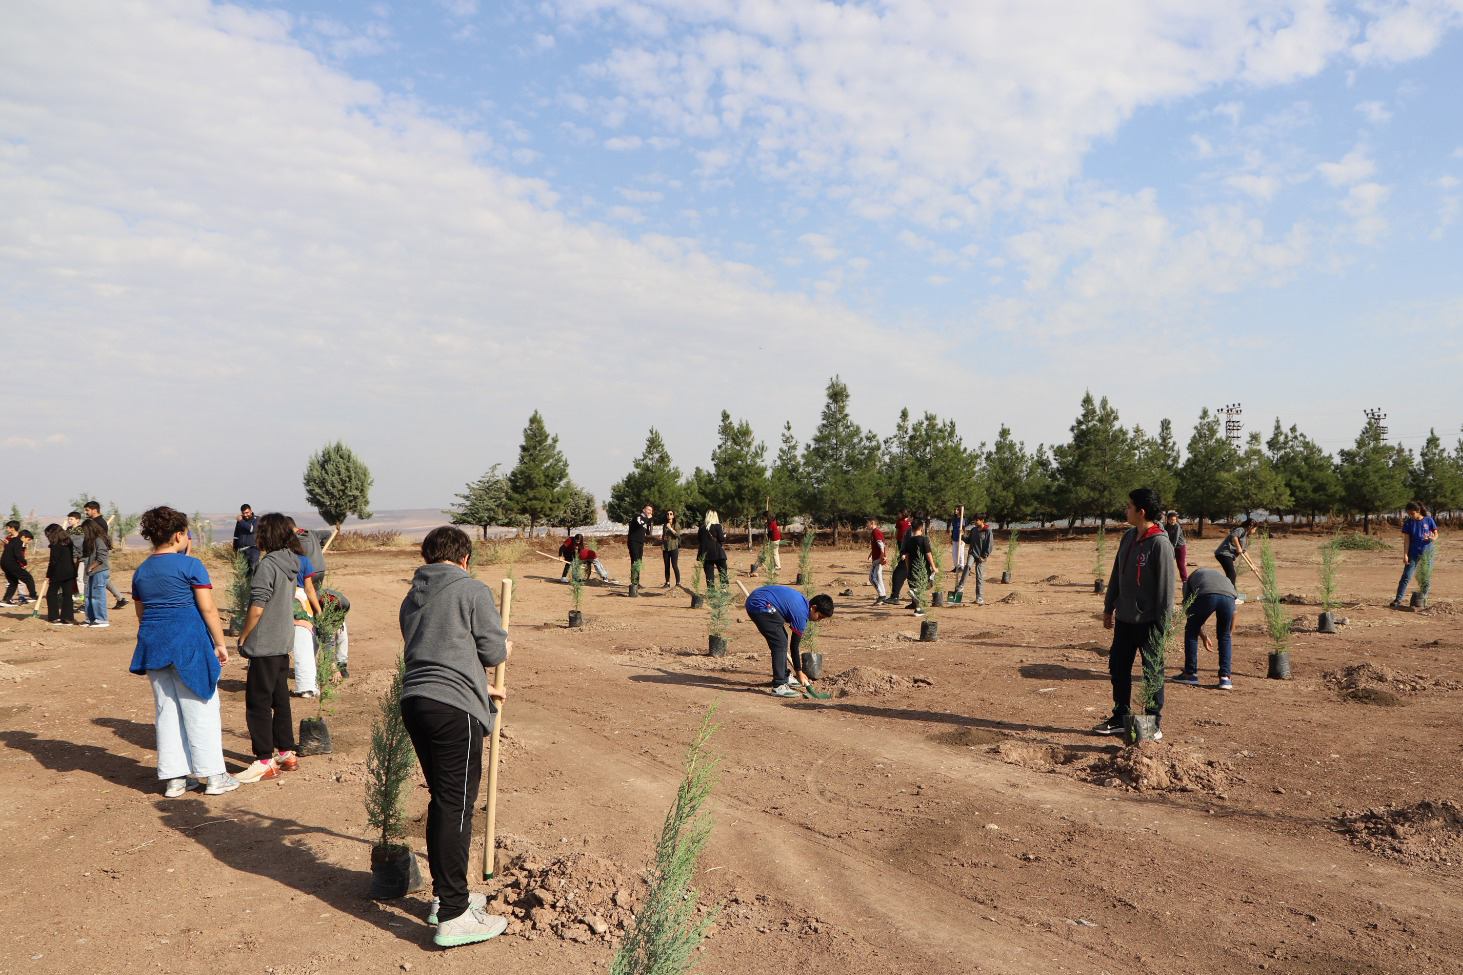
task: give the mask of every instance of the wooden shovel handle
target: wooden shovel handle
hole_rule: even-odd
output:
[[[495,856],[497,788],[500,748],[500,731],[504,718],[505,702],[500,702],[491,733],[487,790],[487,804],[484,825],[483,879],[490,879],[494,876]],[[510,625],[513,579],[504,579],[501,583],[499,604],[502,625],[506,635]],[[494,690],[505,690],[506,662],[496,665],[493,675]]]

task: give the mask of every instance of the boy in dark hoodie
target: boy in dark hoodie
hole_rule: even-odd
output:
[[[983,587],[984,565],[991,553],[993,541],[992,533],[985,514],[976,514],[965,538],[966,546],[966,558],[955,591],[961,594],[972,567],[975,571],[976,593],[976,605],[983,605]]]
[[[1103,626],[1114,631],[1109,657],[1109,668],[1114,706],[1112,715],[1093,729],[1095,733],[1107,735],[1123,732],[1123,718],[1129,714],[1134,657],[1141,655],[1144,678],[1157,684],[1157,692],[1147,713],[1159,719],[1163,703],[1161,649],[1157,644],[1163,623],[1173,609],[1176,568],[1172,546],[1160,522],[1161,510],[1157,492],[1148,487],[1130,492],[1125,515],[1130,527],[1119,543],[1105,597]],[[1162,738],[1161,729],[1154,738]]]
[[[425,833],[435,901],[429,923],[435,923],[434,943],[444,948],[490,940],[506,929],[506,919],[486,914],[484,894],[469,894],[467,878],[474,805],[479,791],[483,738],[491,731],[502,695],[490,688],[485,670],[508,660],[512,648],[489,589],[466,572],[472,542],[462,530],[447,525],[430,531],[422,543],[423,566],[418,568],[398,614],[404,645],[405,674],[399,708],[431,793]]]
[[[4,546],[0,556],[0,567],[7,582],[4,598],[0,605],[20,605],[38,598],[34,579],[27,569],[26,547],[33,536],[31,532],[21,530],[20,522],[12,520],[4,525]],[[28,600],[15,601],[20,583],[25,583]]]

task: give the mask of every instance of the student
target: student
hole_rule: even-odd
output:
[[[767,537],[771,548],[773,567],[777,570],[781,570],[780,551],[782,536],[778,520],[769,508],[765,512]],[[748,571],[748,575],[755,575],[762,565],[765,557],[766,549],[760,552]]]
[[[1114,631],[1108,660],[1114,708],[1111,716],[1093,728],[1094,733],[1106,735],[1121,733],[1130,708],[1134,657],[1141,655],[1144,677],[1158,685],[1155,699],[1145,711],[1159,721],[1163,704],[1163,675],[1158,663],[1161,650],[1156,644],[1164,621],[1173,610],[1175,568],[1171,544],[1159,523],[1161,508],[1157,492],[1148,487],[1131,491],[1124,516],[1131,527],[1121,538],[1105,595],[1103,626]],[[1154,738],[1162,738],[1161,728]]]
[[[237,789],[241,783],[226,771],[222,742],[218,679],[228,656],[209,577],[201,561],[180,553],[186,545],[188,516],[165,505],[145,511],[140,522],[141,535],[153,545],[153,551],[134,571],[131,582],[134,607],[139,621],[137,643],[128,671],[147,676],[154,696],[159,779],[165,783],[164,797],[176,798],[201,785],[205,795],[218,795]]]
[[[51,523],[43,532],[49,546],[49,557],[45,580],[47,607],[47,621],[55,625],[75,625],[73,598],[77,577],[77,564],[73,554],[73,544],[67,531],[56,523]]]
[[[716,510],[708,510],[705,515],[703,523],[698,532],[698,560],[704,562],[706,579],[709,587],[713,581],[713,572],[719,568],[722,586],[728,585],[727,558],[724,548],[724,534]]]
[[[866,523],[870,533],[870,546],[869,559],[870,563],[869,582],[875,588],[876,596],[874,605],[880,605],[888,601],[883,576],[883,568],[887,560],[887,551],[884,537],[877,518],[869,517]]]
[[[916,598],[914,567],[923,562],[926,569],[926,588],[932,588],[937,573],[929,540],[925,535],[925,520],[918,519],[913,521],[900,549],[900,562],[894,574],[892,597],[887,602],[897,604],[902,586],[908,581],[911,589],[911,601],[906,608],[913,609],[916,616],[925,615]]]
[[[591,567],[603,583],[611,585],[618,585],[617,581],[610,578],[599,559],[595,550],[585,547],[581,547],[578,552],[578,558],[584,568],[580,571],[587,572]],[[582,535],[575,538],[582,539]]]
[[[1247,554],[1248,542],[1258,523],[1252,518],[1247,517],[1241,525],[1231,530],[1215,551],[1215,555],[1231,584],[1237,585],[1235,566],[1235,558],[1242,558],[1258,578],[1260,573]]]
[[[807,622],[830,618],[834,612],[834,604],[827,594],[819,594],[810,600],[794,588],[778,585],[766,585],[753,590],[746,599],[745,607],[748,615],[768,644],[772,659],[772,687],[770,693],[780,697],[799,697],[798,692],[792,690],[790,684],[798,680],[807,683],[800,670],[799,646]],[[794,677],[789,671],[789,653],[793,662]],[[789,629],[792,633],[790,646],[788,638]]]
[[[1218,654],[1218,689],[1231,690],[1232,634],[1236,611],[1237,595],[1234,585],[1217,569],[1199,568],[1185,580],[1182,591],[1183,601],[1188,607],[1185,629],[1185,657],[1183,670],[1173,681],[1180,684],[1199,685],[1197,655],[1198,643],[1202,640],[1207,651],[1210,646],[1202,627],[1211,615],[1215,617]]]
[[[647,503],[639,513],[632,518],[627,536],[627,544],[631,566],[631,582],[636,585],[640,585],[639,570],[635,564],[642,562],[645,542],[652,528],[654,507]]]
[[[1171,510],[1166,513],[1164,527],[1174,551],[1178,575],[1180,581],[1186,581],[1188,577],[1186,565],[1186,540],[1176,511]]]
[[[338,677],[343,680],[349,678],[348,664],[349,650],[349,640],[346,619],[350,609],[350,602],[347,596],[338,590],[327,588],[318,591],[318,598],[323,608],[338,606],[343,614],[341,622],[333,637]]]
[[[297,572],[294,591],[292,647],[291,656],[295,681],[294,695],[308,700],[318,697],[318,668],[314,618],[321,609],[318,591],[315,587],[314,578],[323,577],[305,554],[302,537],[290,521],[292,530],[288,538],[289,548],[297,560]]]
[[[82,523],[83,519],[80,513],[75,510],[67,514],[65,530],[71,541],[71,557],[76,565],[77,573],[77,585],[75,591],[84,597],[85,591],[84,538],[82,531]]]
[[[662,588],[669,588],[672,572],[674,572],[675,583],[678,588],[681,584],[678,561],[679,540],[679,529],[674,509],[667,509],[665,516],[665,521],[662,527],[662,537],[663,559],[665,578]]]
[[[954,591],[963,594],[963,589],[971,568],[975,568],[976,594],[976,605],[983,605],[983,585],[984,565],[990,555],[993,543],[993,536],[985,514],[979,513],[974,516],[973,521],[966,534],[966,560],[962,567],[960,577]]]
[[[95,501],[87,501],[83,509],[87,521],[96,523],[100,530],[103,538],[110,549],[110,526],[107,520],[102,516],[99,503]],[[127,604],[127,600],[119,593],[109,575],[106,581],[105,590],[115,601],[112,606],[113,609],[121,609]]]
[[[290,528],[298,543],[298,548],[293,550],[308,559],[311,569],[311,577],[315,580],[314,591],[326,582],[327,566],[320,535],[325,535],[324,542],[334,537],[334,529],[317,532],[299,528],[291,517],[288,521]],[[312,611],[318,613],[320,608],[318,598],[311,601]]]
[[[237,777],[243,783],[272,780],[298,767],[293,734],[288,677],[293,640],[296,579],[300,570],[300,561],[291,548],[290,520],[281,513],[268,513],[261,518],[256,537],[262,558],[251,578],[250,605],[238,644],[239,653],[248,660],[245,691],[246,720],[255,761]]]
[[[240,508],[240,514],[236,516],[236,523],[233,539],[233,549],[244,553],[251,574],[257,565],[260,556],[255,539],[259,519],[249,504],[242,504]]]
[[[948,525],[951,547],[951,568],[964,565],[963,541],[962,537],[965,526],[965,510],[963,505],[956,505]]]
[[[558,558],[564,563],[561,575],[561,582],[568,583],[572,562],[583,545],[583,534],[575,534],[567,537],[558,549]]]
[[[28,570],[27,548],[33,539],[31,531],[21,529],[19,521],[12,520],[4,524],[4,547],[0,554],[0,568],[8,584],[0,605],[23,605],[38,598],[35,581]],[[25,584],[27,596],[16,600],[18,588],[21,583]]]
[[[1421,502],[1412,501],[1407,503],[1401,528],[1407,539],[1403,570],[1391,608],[1400,608],[1418,562],[1422,559],[1431,557],[1430,548],[1439,535],[1436,523]],[[1428,594],[1426,587],[1419,591],[1424,599]]]
[[[896,550],[901,550],[905,536],[909,530],[911,524],[908,509],[900,509],[895,523],[895,532]]]
[[[86,624],[91,627],[104,628],[109,626],[108,611],[108,586],[110,574],[110,551],[107,529],[98,526],[96,521],[89,519],[83,523],[83,561],[85,565],[86,588],[84,602],[84,613]]]
[[[399,707],[430,792],[425,834],[434,898],[435,944],[445,948],[490,940],[506,929],[507,920],[486,914],[486,897],[468,891],[468,866],[474,811],[480,780],[483,739],[491,732],[503,694],[490,687],[484,670],[509,660],[512,648],[489,589],[466,572],[471,540],[459,528],[444,526],[433,529],[421,544],[422,566],[418,567],[399,613],[405,671]]]

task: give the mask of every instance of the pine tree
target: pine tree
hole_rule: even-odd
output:
[[[559,448],[557,436],[549,434],[539,411],[534,410],[524,430],[517,464],[508,475],[508,501],[510,510],[528,519],[530,539],[538,522],[547,521],[557,514],[567,498],[568,463]]]
[[[1429,435],[1410,474],[1409,487],[1412,498],[1421,502],[1433,513],[1463,508],[1463,475],[1458,466],[1443,447],[1435,429],[1430,429]]]
[[[598,520],[598,508],[596,500],[592,494],[581,488],[571,479],[566,482],[564,502],[550,521],[556,527],[561,528],[571,535],[576,527],[593,526]]]
[[[1140,426],[1134,426],[1131,436],[1136,456],[1136,464],[1133,478],[1135,485],[1151,488],[1157,492],[1163,504],[1170,505],[1174,502],[1177,489],[1178,472],[1180,468],[1177,446],[1173,439],[1171,420],[1165,418],[1161,422],[1158,437],[1149,436]]]
[[[1055,501],[1057,477],[1056,465],[1045,445],[1040,443],[1033,457],[1025,491],[1030,509],[1026,514],[1037,519],[1043,528],[1055,518],[1056,506]]]
[[[756,440],[750,424],[745,420],[734,423],[728,411],[722,411],[718,431],[718,443],[711,456],[712,468],[709,481],[704,489],[709,505],[717,510],[726,525],[735,519],[747,521],[749,529],[748,536],[750,545],[750,518],[763,510],[766,502],[768,484],[765,466],[766,445]]]
[[[676,509],[680,506],[683,493],[680,470],[674,466],[660,433],[653,426],[649,431],[642,454],[632,462],[632,469],[619,481],[612,486],[606,509],[607,517],[612,521],[627,525],[648,503],[661,513],[668,508]]]
[[[1408,467],[1403,454],[1385,443],[1378,420],[1369,418],[1357,438],[1354,448],[1339,451],[1338,468],[1345,504],[1351,511],[1363,515],[1363,534],[1369,534],[1370,520],[1373,515],[1398,508],[1406,502],[1408,493],[1407,479]]]
[[[411,772],[416,763],[415,752],[401,715],[400,703],[405,667],[404,658],[398,655],[393,680],[380,697],[377,718],[371,732],[371,739],[366,766],[365,808],[367,825],[377,834],[375,848],[384,852],[401,848],[399,841],[406,836],[405,794],[411,780]]]
[[[368,468],[342,441],[327,445],[309,458],[303,477],[303,484],[308,502],[326,523],[338,529],[348,516],[353,515],[363,521],[372,517],[369,507],[369,494],[373,480]]]
[[[1260,432],[1252,431],[1248,437],[1246,449],[1241,456],[1235,478],[1236,498],[1239,504],[1239,510],[1246,513],[1262,509],[1268,512],[1282,512],[1290,507],[1292,499],[1282,477],[1274,468],[1262,445]]]
[[[807,507],[815,520],[832,526],[834,545],[838,544],[840,525],[849,520],[866,516],[880,508],[879,485],[880,444],[874,432],[865,432],[848,414],[849,390],[837,375],[827,383],[825,403],[817,430],[804,449],[803,464],[808,490]]]
[[[793,435],[790,422],[785,422],[781,437],[780,446],[769,474],[767,503],[773,513],[785,514],[802,513],[806,494],[803,469],[799,443]]]
[[[1124,508],[1136,466],[1136,452],[1130,435],[1120,424],[1118,414],[1105,397],[1095,403],[1090,391],[1084,394],[1079,415],[1071,427],[1071,441],[1054,449],[1058,473],[1057,493],[1061,508],[1069,515],[1069,531],[1079,519],[1095,515],[1114,516]]]
[[[985,510],[989,518],[997,523],[1000,529],[1005,530],[1011,521],[1018,521],[1032,513],[1035,500],[1031,495],[1033,484],[1033,461],[1026,453],[1023,442],[1014,441],[1009,426],[1002,424],[992,448],[985,454],[984,478]],[[971,506],[972,511],[980,509]]]
[[[1179,472],[1176,498],[1179,508],[1187,515],[1196,519],[1196,537],[1203,537],[1204,521],[1227,517],[1238,508],[1235,479],[1239,463],[1239,454],[1224,436],[1219,418],[1203,407],[1187,447],[1187,456]]]
[[[1291,497],[1291,509],[1297,515],[1306,514],[1314,525],[1317,515],[1332,513],[1342,499],[1341,483],[1332,457],[1293,425],[1285,432],[1277,416],[1272,434],[1266,445],[1274,468],[1279,475]]]
[[[932,413],[927,412],[909,428],[902,455],[899,485],[890,502],[926,518],[947,514],[957,504],[964,503],[972,510],[980,510],[986,502],[977,478],[979,454],[965,449],[953,420],[942,421]]]
[[[512,512],[508,503],[508,478],[499,472],[501,465],[495,464],[477,480],[466,485],[466,491],[455,496],[459,502],[443,513],[450,516],[451,524],[477,526],[480,530],[480,537],[485,539],[488,527],[517,527],[525,522],[520,517]]]

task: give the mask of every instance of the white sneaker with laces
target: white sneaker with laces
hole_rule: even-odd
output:
[[[505,931],[508,921],[504,918],[487,914],[483,908],[470,906],[468,910],[458,917],[438,924],[433,940],[435,944],[441,947],[452,947],[481,942],[494,938]]]

